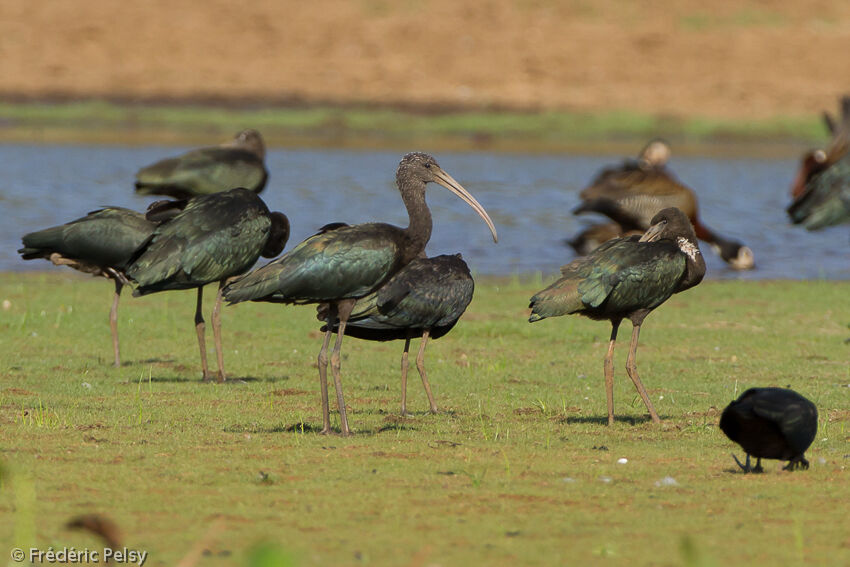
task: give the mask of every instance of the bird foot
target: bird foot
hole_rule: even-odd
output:
[[[212,380],[212,374],[208,373],[204,373],[202,378],[202,382],[211,382]]]
[[[782,469],[787,471],[802,470],[808,470],[809,466],[809,462],[805,459],[801,459],[797,460],[792,460]]]
[[[225,372],[219,371],[217,380],[219,383],[223,383],[227,380]]]
[[[756,467],[752,467],[750,461],[750,455],[747,455],[745,463],[741,463],[735,454],[732,454],[732,456],[735,461],[745,474],[748,473],[762,473],[763,469],[759,461]]]

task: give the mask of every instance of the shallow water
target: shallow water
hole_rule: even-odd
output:
[[[498,228],[500,243],[494,245],[484,222],[460,200],[438,186],[429,185],[428,200],[434,219],[434,231],[427,250],[430,255],[461,252],[474,273],[497,275],[540,272],[549,277],[575,255],[562,241],[601,218],[593,216],[574,217],[570,212],[578,203],[578,193],[601,167],[620,161],[617,156],[544,155],[438,152],[437,161],[485,206]],[[846,225],[812,233],[789,224],[783,208],[788,204],[788,189],[798,163],[793,159],[732,159],[674,156],[670,168],[698,193],[703,222],[719,233],[746,243],[754,252],[758,269],[748,272],[733,272],[705,245],[709,278],[776,279],[850,279],[850,229]],[[35,146],[0,145],[0,165],[4,174],[0,189],[0,203],[5,221],[0,227],[0,271],[53,269],[44,260],[22,261],[16,253],[22,234],[66,222],[106,204],[144,210],[153,198],[136,196],[133,191],[134,173],[139,167],[186,150],[170,147]],[[341,221],[352,223],[379,221],[406,225],[406,213],[393,183],[400,152],[272,149],[266,157],[271,179],[262,196],[271,209],[286,212],[293,227],[288,249],[328,222]]]

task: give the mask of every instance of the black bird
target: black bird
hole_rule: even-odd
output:
[[[409,216],[409,226],[404,228],[382,223],[368,223],[327,230],[308,238],[282,257],[227,285],[223,293],[227,301],[233,303],[251,300],[300,304],[328,303],[327,329],[318,358],[318,365],[323,407],[323,434],[330,433],[327,381],[328,349],[331,333],[338,328],[336,342],[330,359],[340,415],[341,434],[347,436],[350,432],[347,420],[340,373],[340,354],[343,335],[356,300],[375,291],[397,272],[420,255],[424,250],[432,232],[432,217],[425,201],[425,183],[435,182],[450,190],[472,207],[486,222],[496,240],[495,227],[483,207],[429,155],[416,152],[403,156],[396,173],[396,181]]]
[[[429,403],[431,413],[437,413],[437,408],[427,377],[424,361],[425,348],[429,339],[438,339],[450,331],[465,311],[473,297],[474,283],[469,269],[460,254],[415,258],[377,290],[356,301],[345,330],[346,335],[361,339],[375,341],[405,340],[401,368],[402,393],[401,398],[401,415],[407,415],[406,402],[409,345],[412,338],[421,337],[416,363]],[[319,304],[318,318],[323,321],[327,320],[327,304]],[[326,325],[322,330],[327,331]]]
[[[134,252],[152,233],[156,224],[147,220],[143,214],[125,208],[107,207],[89,213],[83,217],[62,225],[27,234],[22,237],[23,247],[18,251],[25,260],[40,258],[48,259],[56,265],[65,265],[86,273],[104,276],[114,281],[115,289],[109,321],[112,337],[115,367],[120,366],[120,354],[117,323],[117,310],[122,288],[127,282],[124,272]]]
[[[750,248],[737,241],[722,236],[704,225],[700,219],[696,196],[693,190],[681,183],[665,166],[670,149],[661,140],[653,140],[643,151],[638,160],[628,160],[620,166],[610,167],[600,172],[580,194],[582,202],[573,212],[577,214],[594,212],[602,214],[621,225],[624,233],[634,230],[644,231],[649,227],[651,218],[661,209],[669,207],[679,208],[687,215],[693,226],[696,236],[710,245],[730,267],[740,270],[753,269],[754,257]]]
[[[668,208],[660,211],[652,219],[650,227],[640,239],[636,236],[611,240],[599,247],[587,256],[578,258],[560,269],[563,277],[531,298],[530,305],[532,311],[529,321],[534,322],[544,318],[577,313],[596,320],[610,319],[612,327],[608,351],[604,362],[609,426],[614,423],[613,402],[613,351],[619,325],[624,317],[632,321],[633,329],[626,369],[645,404],[654,422],[661,422],[639,378],[635,360],[641,324],[647,315],[672,295],[697,285],[705,274],[705,263],[699,249],[694,231],[686,215],[678,209]]]
[[[264,164],[265,148],[262,137],[257,130],[247,129],[238,133],[232,141],[215,147],[200,148],[179,156],[162,160],[141,169],[136,175],[136,192],[143,195],[164,195],[179,199],[215,193],[243,186],[259,194],[264,188],[269,176]]]
[[[276,256],[283,250],[289,235],[289,221],[283,213],[270,211],[259,196],[246,188],[236,188],[228,191],[193,198],[184,203],[185,208],[170,220],[158,226],[150,237],[136,252],[126,271],[127,277],[139,284],[133,294],[137,296],[160,291],[197,288],[197,301],[195,323],[199,344],[204,381],[212,379],[206,361],[205,324],[202,314],[203,285],[218,281],[220,286],[212,316],[212,321],[218,366],[218,378],[220,382],[226,379],[223,363],[220,314],[222,288],[227,280],[250,269],[261,255],[268,258]]]
[[[815,150],[805,154],[791,188],[792,202],[786,209],[793,224],[801,224],[808,230],[817,230],[830,226],[850,222],[850,97],[844,96],[841,102],[841,118],[838,122],[827,113],[823,116],[833,137],[825,150]]]
[[[729,439],[739,444],[747,454],[746,464],[742,464],[733,454],[736,463],[746,472],[763,472],[760,459],[765,458],[790,461],[783,469],[792,470],[799,468],[808,469],[809,463],[803,455],[814,440],[817,430],[818,412],[813,403],[793,390],[781,388],[750,388],[726,407],[721,416],[719,426]],[[752,468],[749,463],[751,455],[757,458],[756,466]]]

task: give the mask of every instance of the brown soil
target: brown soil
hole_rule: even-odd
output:
[[[27,0],[0,0],[0,94],[6,98],[99,97],[139,100],[184,100],[217,99],[238,101],[364,103],[587,110],[626,109],[663,115],[756,118],[811,114],[835,107],[836,97],[850,88],[850,3],[842,0],[776,1],[729,0],[661,2],[610,0],[331,0],[314,2],[265,0],[188,2],[181,0],[42,2]]]

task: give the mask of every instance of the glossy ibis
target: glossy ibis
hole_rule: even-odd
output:
[[[610,319],[612,328],[608,350],[604,363],[609,425],[614,423],[613,402],[613,352],[619,325],[624,317],[632,321],[633,329],[626,369],[654,422],[661,422],[640,380],[636,365],[636,352],[641,325],[645,317],[672,295],[697,285],[705,274],[705,263],[699,249],[694,231],[686,215],[678,209],[668,208],[660,211],[652,218],[650,227],[642,237],[632,237],[610,240],[586,256],[578,258],[561,269],[562,277],[553,284],[531,298],[530,305],[532,311],[529,321],[534,322],[544,318],[577,313],[596,320]]]
[[[832,136],[831,140],[826,150],[816,150],[808,153],[804,156],[791,189],[793,201],[787,208],[787,212],[793,224],[801,224],[808,230],[815,230],[843,223],[850,222],[850,97],[844,96],[841,102],[841,118],[838,122],[825,112],[825,119]]]
[[[407,415],[406,402],[409,345],[412,338],[421,337],[416,363],[429,403],[431,413],[437,413],[437,408],[427,377],[424,361],[425,348],[429,339],[438,339],[450,331],[465,311],[472,299],[474,290],[474,282],[468,267],[459,254],[416,258],[399,271],[377,290],[366,296],[357,300],[350,315],[345,331],[346,335],[365,340],[380,341],[405,340],[401,366],[401,415]],[[323,321],[327,320],[327,304],[320,304],[317,317]]]
[[[65,265],[84,272],[107,277],[114,281],[115,290],[109,318],[114,352],[114,366],[120,366],[120,354],[117,323],[117,310],[122,288],[127,282],[124,271],[135,250],[151,235],[156,225],[146,219],[144,215],[125,208],[109,207],[88,213],[83,217],[62,225],[27,234],[22,238],[23,246],[18,252],[26,260],[38,258],[48,259],[56,265]]]
[[[226,378],[223,363],[220,314],[222,288],[228,278],[241,274],[250,269],[260,256],[272,258],[283,250],[289,234],[288,218],[282,213],[271,212],[257,194],[245,188],[236,188],[231,190],[190,199],[181,212],[155,229],[152,235],[137,251],[126,271],[127,277],[139,284],[134,292],[136,296],[167,290],[197,289],[195,320],[204,380],[211,380],[206,358],[205,323],[202,313],[203,285],[217,281],[220,285],[212,315],[212,322],[218,366],[218,380],[222,383]]]
[[[592,212],[603,214],[621,225],[624,232],[632,230],[644,231],[649,227],[651,218],[661,209],[669,207],[679,208],[688,216],[699,239],[708,243],[730,267],[740,270],[753,269],[754,259],[751,249],[737,241],[721,236],[702,223],[698,213],[697,197],[693,191],[678,180],[665,166],[666,160],[669,156],[669,147],[660,140],[654,140],[643,151],[638,160],[628,160],[619,166],[606,168],[580,193],[581,203],[573,212],[577,214]]]
[[[257,130],[247,129],[238,133],[233,140],[219,146],[196,149],[177,157],[165,159],[143,168],[136,175],[136,192],[145,195],[164,195],[179,199],[215,193],[239,187],[247,188],[257,193],[263,190],[269,176],[264,164],[265,149],[262,137]]]
[[[327,380],[328,350],[331,333],[337,328],[337,338],[330,359],[340,416],[341,435],[348,435],[350,431],[347,420],[340,373],[340,354],[343,335],[356,300],[375,291],[391,277],[423,252],[432,232],[432,217],[425,200],[425,189],[428,182],[438,183],[465,201],[484,219],[496,240],[495,227],[483,207],[429,155],[417,152],[404,155],[396,171],[396,182],[409,216],[407,229],[381,223],[371,223],[340,227],[323,231],[307,239],[280,258],[225,286],[224,297],[231,303],[253,300],[300,304],[328,303],[327,328],[318,359],[318,364],[323,410],[323,434],[330,433],[330,427]]]
[[[747,454],[746,464],[742,464],[733,454],[736,463],[746,472],[763,472],[760,459],[765,458],[790,461],[783,469],[792,470],[799,468],[808,469],[809,463],[803,455],[815,438],[818,418],[816,406],[810,401],[793,390],[781,388],[750,388],[724,409],[718,426],[729,439],[739,444]],[[750,466],[750,456],[757,457],[757,462],[754,468]]]

